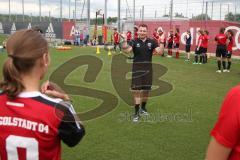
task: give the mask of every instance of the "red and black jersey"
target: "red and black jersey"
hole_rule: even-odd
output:
[[[168,37],[167,41],[169,42],[167,43],[173,43],[173,38],[174,38],[173,34],[170,34]]]
[[[119,44],[120,40],[120,37],[118,33],[116,32],[115,31],[113,35],[114,39],[113,38],[114,42],[114,43]]]
[[[126,35],[127,35],[127,41],[130,41],[132,39],[132,35],[131,31],[128,31]]]
[[[173,40],[175,44],[179,44],[180,42],[180,37],[179,33],[177,33],[174,35],[174,39]]]
[[[217,43],[217,45],[226,45],[226,42],[227,38],[225,34],[218,34],[217,36],[216,34],[215,40]]]
[[[204,48],[208,48],[208,43],[209,37],[206,33],[204,36],[203,34],[202,47]]]
[[[6,94],[0,94],[0,132],[1,130],[0,139],[0,160],[16,159],[23,160],[23,159],[46,160],[61,160],[61,140],[69,146],[75,146],[81,140],[85,133],[84,128],[79,123],[75,122],[74,116],[75,112],[71,104],[60,104],[61,99],[56,99],[50,98],[44,95],[39,92],[23,92],[13,100],[9,100]]]
[[[227,47],[227,51],[228,51],[232,52],[233,44],[233,38],[231,37],[228,38],[229,42]]]

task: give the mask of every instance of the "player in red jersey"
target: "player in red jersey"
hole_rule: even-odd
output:
[[[158,28],[154,29],[153,34],[153,41],[154,39],[157,44],[159,40],[159,35],[157,29]],[[152,54],[154,55],[158,54],[156,53]]]
[[[240,119],[240,86],[236,86],[229,92],[225,98],[221,108],[221,110],[219,114],[218,119],[212,131],[211,132],[212,139],[208,147],[207,153],[206,160],[239,160],[240,158],[240,123],[239,125]]]
[[[121,53],[120,39],[120,36],[118,32],[117,33],[117,28],[114,28],[113,38],[114,46],[114,50],[116,53],[117,49],[117,45]]]
[[[175,53],[176,58],[179,58],[179,53],[180,39],[179,28],[175,28],[175,34],[174,32],[173,42],[174,50],[173,50]]]
[[[208,46],[209,36],[209,32],[206,30],[204,30],[203,40],[202,44],[203,48],[202,58],[202,62],[203,64],[207,63],[208,56],[207,53]]]
[[[199,30],[198,33],[199,37],[198,38],[197,45],[195,51],[195,62],[192,63],[195,64],[201,64],[202,56],[201,56],[203,52],[203,40],[204,36],[203,38],[204,33],[203,35],[203,30]],[[200,62],[198,62],[199,57],[200,55]]]
[[[159,36],[158,41],[158,42],[160,49],[160,53],[159,54],[163,56],[164,56],[164,49],[166,41],[164,33],[162,27],[158,27],[157,32]]]
[[[129,44],[132,39],[132,34],[130,30],[128,30],[126,34],[127,38],[127,43]]]
[[[226,44],[227,38],[225,34],[224,35],[225,28],[220,28],[219,34],[216,35],[215,40],[217,44],[216,53],[217,60],[218,64],[218,70],[216,72],[220,73],[222,72],[222,68],[221,65],[223,66],[223,72],[227,72],[226,67],[226,55],[227,51]]]
[[[85,133],[84,127],[80,124],[73,108],[69,102],[65,102],[62,100],[69,100],[68,95],[63,92],[58,86],[48,82],[44,83],[41,89],[44,94],[40,92],[39,85],[47,71],[50,63],[48,44],[44,37],[35,29],[30,29],[26,30],[21,30],[16,32],[9,37],[7,41],[6,48],[8,55],[3,67],[3,80],[0,84],[0,88],[2,92],[0,96],[0,160],[21,160],[25,159],[30,160],[61,160],[61,141],[71,147],[77,145],[84,135]],[[52,98],[48,97],[47,95],[51,96]]]
[[[153,32],[153,39],[157,42],[158,42],[159,36],[157,29],[156,28]]]
[[[170,30],[169,35],[167,39],[167,42],[168,46],[167,44],[168,50],[168,56],[166,57],[172,57],[172,52],[173,40],[174,34],[173,36],[173,32],[174,31]]]

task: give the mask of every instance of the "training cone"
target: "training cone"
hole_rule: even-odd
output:
[[[108,47],[108,56],[111,56],[112,55],[110,47]]]
[[[100,54],[100,49],[98,45],[96,49],[96,54]]]

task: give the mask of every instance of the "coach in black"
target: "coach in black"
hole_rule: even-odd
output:
[[[123,47],[123,51],[126,53],[130,53],[132,50],[134,55],[133,59],[132,76],[132,83],[131,88],[133,93],[135,106],[135,113],[133,119],[134,122],[137,122],[139,120],[140,116],[139,114],[148,115],[146,108],[146,104],[148,99],[149,93],[151,89],[152,83],[152,58],[153,52],[157,52],[159,55],[161,50],[160,49],[157,43],[157,42],[152,39],[147,38],[148,30],[148,26],[144,24],[140,24],[138,32],[139,38],[135,40],[134,39],[130,45],[128,45],[126,40],[122,45]]]

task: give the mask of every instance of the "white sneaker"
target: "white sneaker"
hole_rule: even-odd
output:
[[[228,74],[230,71],[231,70],[227,70]]]
[[[218,70],[215,72],[220,73],[221,73],[221,70]]]
[[[223,71],[224,72],[228,72],[225,68]]]
[[[150,114],[148,112],[143,110],[144,109],[140,109],[140,114],[145,115],[143,116],[148,116]]]
[[[168,58],[172,58],[172,56],[168,55],[167,56]]]
[[[133,122],[138,122],[140,118],[140,116],[138,115],[134,115],[133,118]]]

